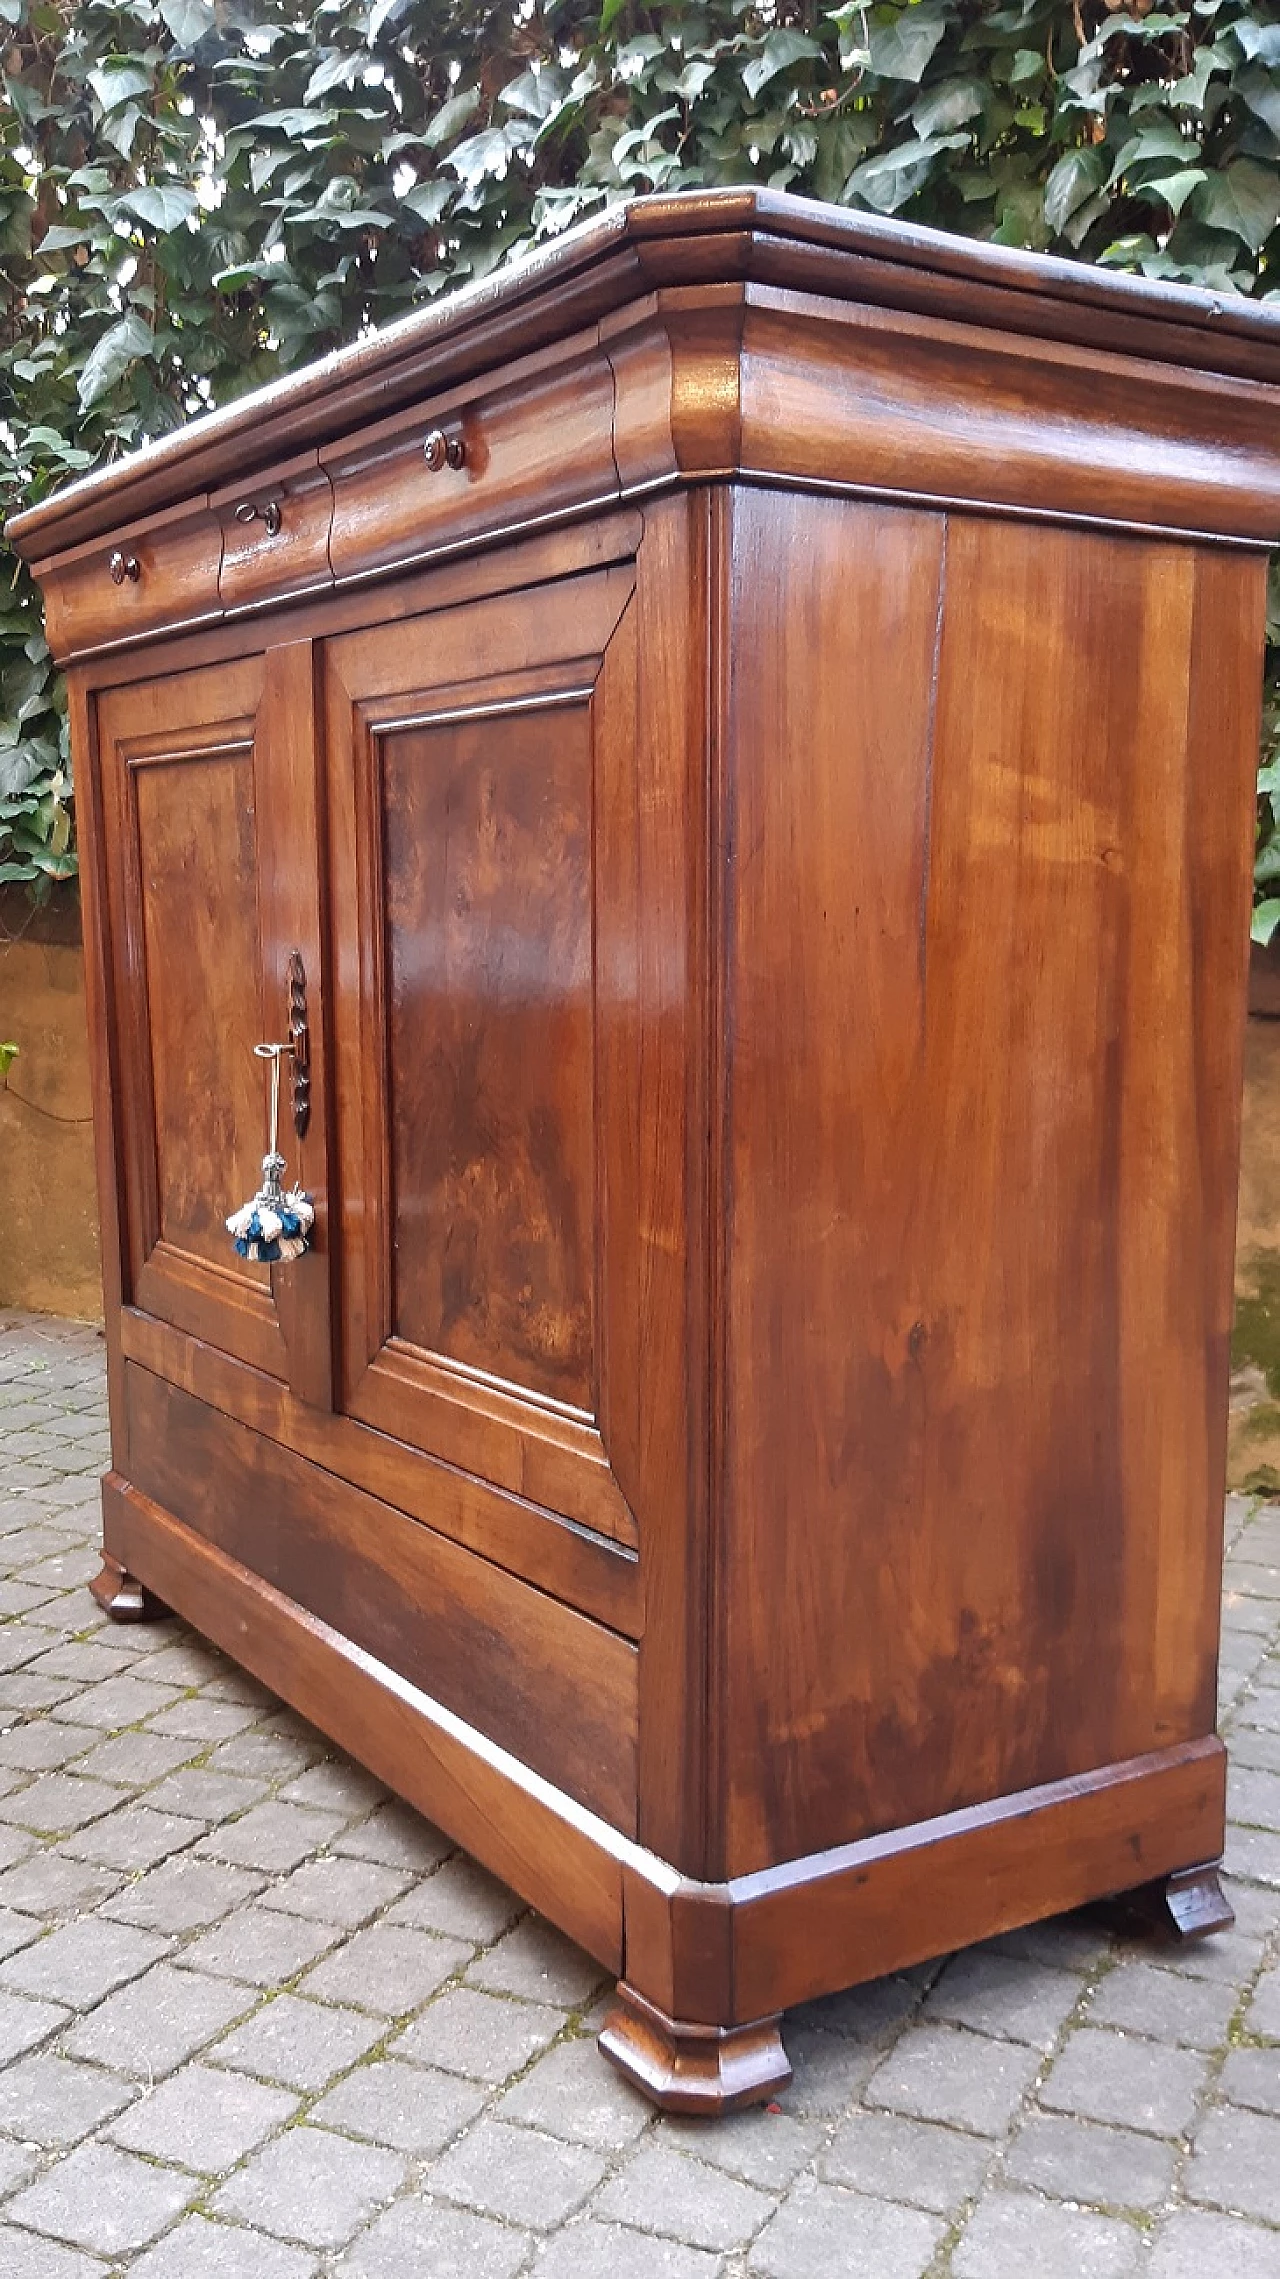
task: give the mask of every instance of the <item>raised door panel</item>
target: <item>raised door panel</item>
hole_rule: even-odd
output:
[[[239,1259],[226,1230],[226,1216],[258,1188],[266,1140],[267,1072],[253,1045],[288,1036],[287,961],[298,950],[307,976],[309,1025],[318,1038],[320,948],[310,645],[114,690],[97,699],[97,751],[106,828],[109,944],[122,1158],[122,1288],[126,1303],[278,1376],[311,1399],[329,1399],[328,1288],[321,1209],[316,1254],[279,1269]],[[324,1117],[314,1113],[305,1146],[292,1127],[289,1077],[282,1082],[281,1143],[290,1171],[324,1202]]]
[[[624,1424],[612,1445],[607,1357],[609,1308],[635,1319],[642,1300],[627,1271],[628,1247],[611,1239],[605,1163],[626,1110],[599,972],[627,898],[603,876],[595,817],[605,781],[634,765],[629,607],[635,574],[627,565],[339,640],[328,648],[327,738],[333,775],[335,931],[343,945],[337,1011],[344,1204],[344,1404],[351,1415],[544,1510],[629,1546],[637,1535],[632,1501],[617,1469],[630,1440]]]

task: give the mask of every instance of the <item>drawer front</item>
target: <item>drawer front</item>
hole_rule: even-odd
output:
[[[202,502],[198,509],[137,526],[51,566],[36,565],[46,595],[46,631],[53,653],[59,659],[118,644],[162,628],[195,626],[220,616],[219,577],[223,533],[217,516]]]
[[[339,580],[416,560],[496,531],[513,531],[587,504],[612,500],[620,493],[612,446],[613,382],[607,358],[594,352],[567,365],[527,373],[480,397],[460,391],[320,454],[334,485],[331,563]]]
[[[329,541],[333,494],[330,480],[312,455],[301,463],[296,462],[214,495],[211,503],[219,519],[222,538],[220,592],[226,613],[288,599],[330,584]]]

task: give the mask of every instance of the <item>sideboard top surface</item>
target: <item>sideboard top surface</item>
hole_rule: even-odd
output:
[[[1228,400],[1248,427],[1254,471],[1270,457],[1277,504],[1261,513],[1258,528],[1223,530],[1262,544],[1280,535],[1280,442],[1258,444],[1268,425],[1278,436],[1273,391],[1280,386],[1280,313],[1259,304],[979,242],[765,190],[730,188],[642,198],[591,221],[489,277],[202,418],[144,451],[90,474],[10,521],[6,538],[24,558],[44,564],[121,529],[303,454],[313,455],[375,422],[573,339],[617,340],[645,307],[736,310],[761,304],[787,322],[845,305],[838,366],[858,362],[852,309],[921,325],[943,360],[937,385],[946,388],[946,367],[1021,338],[1024,356],[1072,366],[1077,386],[1090,365],[1121,386],[1125,363],[1134,359],[1139,398],[1171,387]],[[1161,430],[1161,411],[1138,407],[1119,422]],[[796,356],[810,356],[802,323],[796,324]]]

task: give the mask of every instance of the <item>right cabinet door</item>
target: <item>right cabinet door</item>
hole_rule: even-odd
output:
[[[637,666],[631,562],[346,635],[326,647],[326,729],[330,768],[342,1262],[342,1402],[348,1414],[447,1465],[626,1546],[636,1542],[635,1483],[640,1473],[634,1356],[645,1314],[634,1161],[642,1118],[638,1043],[645,1024],[635,848]]]

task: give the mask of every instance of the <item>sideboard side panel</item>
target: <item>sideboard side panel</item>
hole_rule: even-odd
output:
[[[727,1866],[735,1874],[1192,1739],[1212,1729],[1225,1375],[1256,700],[1258,566],[1178,544],[742,492],[733,507],[734,652],[724,816],[726,1048],[724,1604],[718,1701],[729,1756]]]

